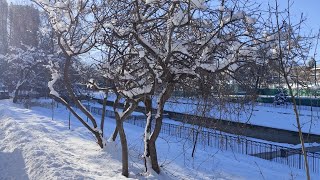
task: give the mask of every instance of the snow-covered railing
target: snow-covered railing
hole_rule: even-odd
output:
[[[261,142],[248,139],[244,137],[235,136],[224,134],[219,133],[214,130],[200,130],[195,127],[186,127],[182,125],[171,124],[167,123],[162,123],[161,133],[189,140],[194,143],[196,142],[204,147],[212,147],[217,148],[221,150],[231,151],[237,153],[244,154],[257,157],[279,163],[287,165],[290,167],[301,169],[305,169],[304,163],[303,156],[301,149],[297,149],[266,143]],[[320,154],[315,152],[308,152],[307,154],[310,170],[315,173],[320,173]],[[134,116],[130,118],[125,122],[139,126],[143,128],[145,127],[145,119],[138,119]]]
[[[208,147],[212,147],[217,148],[221,150],[231,151],[237,153],[244,154],[257,157],[279,163],[287,165],[290,167],[301,169],[305,169],[303,155],[300,149],[288,148],[288,147],[267,143],[252,140],[242,136],[231,135],[218,132],[213,129],[201,128],[195,126],[181,125],[172,124],[163,122],[162,124],[161,133],[179,138],[182,138],[188,140],[194,144],[197,140],[197,144],[205,148]],[[320,173],[320,153],[314,152],[308,152],[307,155],[310,170],[315,173]],[[133,115],[127,118],[125,122],[144,128],[146,124],[146,116],[137,116]],[[91,112],[102,116],[102,108],[86,106]],[[106,116],[110,117],[114,117],[114,112],[106,109]],[[154,127],[154,124],[151,125]]]
[[[193,126],[189,124],[173,124],[164,122],[162,123],[161,134],[166,135],[173,136],[177,138],[181,138],[193,143],[197,142],[197,146],[199,145],[203,147],[203,148],[212,147],[222,150],[230,151],[237,153],[244,154],[257,157],[279,163],[287,165],[290,167],[301,169],[305,169],[303,155],[300,148],[296,149],[278,145],[256,141],[242,136],[233,135],[220,132],[213,129],[203,128],[197,126]],[[320,173],[320,153],[317,153],[312,147],[306,149],[308,150],[307,155],[310,170],[315,173]],[[125,122],[144,128],[146,124],[146,115],[133,115],[128,117]],[[86,108],[91,112],[98,115],[102,115],[102,108],[85,105]],[[51,108],[52,104],[48,102],[43,103],[38,103],[38,105],[47,108]],[[110,110],[106,110],[105,116],[113,118],[114,116],[114,112]],[[315,147],[315,149],[320,149],[320,147]],[[152,128],[155,126],[152,124]]]

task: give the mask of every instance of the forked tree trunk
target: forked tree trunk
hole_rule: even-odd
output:
[[[115,141],[117,137],[119,131],[117,127],[118,126],[116,126],[113,132],[112,137],[111,136],[112,141]],[[117,99],[114,103],[114,107],[112,108],[117,109],[118,103],[119,105],[119,100]],[[123,112],[124,112],[129,108],[129,104],[127,102],[124,107]],[[117,115],[116,111],[113,112],[115,112],[115,116],[117,116],[116,113]]]
[[[19,89],[17,88],[14,93],[13,102],[13,103],[17,103],[18,101],[18,95]]]
[[[118,133],[118,129],[117,126],[116,126],[112,135],[112,139],[111,137],[112,141],[115,141],[117,137]]]
[[[156,141],[160,133],[162,124],[164,106],[166,102],[170,97],[174,89],[174,84],[170,83],[166,86],[166,87],[161,94],[159,98],[155,120],[155,127],[153,132],[151,136],[149,141],[150,157],[152,168],[155,172],[159,174],[160,173],[160,169],[157,156],[156,143]]]
[[[118,111],[117,110],[119,103],[120,99],[120,95],[118,94],[117,93],[117,97],[114,103],[113,107],[115,115],[116,122],[116,126],[114,134],[116,135],[117,134],[116,131],[119,133],[122,150],[122,175],[127,177],[129,176],[128,169],[128,149],[125,131],[124,132],[123,124],[124,120],[132,113],[137,106],[138,103],[134,102],[130,105],[128,103],[126,104],[120,117],[120,115]]]

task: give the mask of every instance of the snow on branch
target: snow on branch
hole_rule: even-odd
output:
[[[53,86],[56,82],[61,76],[59,73],[58,68],[59,70],[59,66],[58,62],[53,63],[55,62],[50,61],[48,66],[46,67],[49,68],[51,72],[51,76],[52,80],[48,82],[48,87],[50,91],[50,94],[56,96],[56,97],[60,97],[59,93],[55,90]]]

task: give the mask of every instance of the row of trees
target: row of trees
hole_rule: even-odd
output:
[[[1,43],[0,48],[0,61],[1,67],[0,82],[6,86],[10,91],[14,91],[14,102],[17,102],[17,96],[22,89],[30,91],[32,89],[39,92],[43,91],[47,87],[45,82],[49,80],[49,76],[45,76],[46,72],[45,68],[42,67],[47,61],[47,53],[46,48],[39,48],[40,46],[39,39],[43,38],[40,32],[40,12],[34,7],[30,5],[21,5],[11,4],[8,6],[7,0],[0,0],[1,7],[0,16],[1,17],[0,36]]]
[[[116,120],[116,128],[109,139],[114,141],[119,133],[122,149],[122,174],[128,177],[128,151],[125,130],[122,124],[141,102],[145,105],[146,123],[144,134],[144,156],[147,171],[151,169],[160,174],[156,144],[161,128],[165,103],[173,96],[175,89],[191,92],[196,92],[202,96],[199,106],[199,114],[205,117],[213,101],[221,103],[230,89],[230,84],[237,83],[248,88],[248,92],[254,92],[271,70],[283,77],[287,85],[291,87],[293,82],[302,82],[298,75],[300,73],[297,65],[303,64],[306,59],[310,45],[307,38],[300,34],[303,17],[296,25],[291,22],[289,8],[281,12],[277,5],[264,10],[255,2],[224,0],[217,1],[195,0],[129,0],[110,1],[80,0],[61,1],[57,0],[33,0],[41,9],[41,12],[32,6],[11,5],[8,12],[5,6],[0,6],[0,12],[8,15],[0,17],[0,40],[5,39],[0,47],[10,47],[0,52],[0,79],[15,92],[14,101],[16,101],[19,90],[26,86],[49,90],[52,97],[65,105],[96,138],[98,144],[102,149],[106,145],[104,138],[104,118],[97,119],[83,106],[75,90],[75,83],[87,83],[91,88],[107,93],[112,92],[117,96],[113,103]],[[70,104],[75,104],[90,121],[88,123]],[[9,16],[9,32],[1,25],[6,24]],[[289,88],[293,103],[295,94]],[[84,65],[81,59],[94,66]],[[0,5],[8,5],[2,0]],[[156,104],[154,113],[152,104]],[[299,125],[299,116],[295,108]],[[104,99],[104,109],[106,105],[106,99]],[[155,128],[150,128],[153,122]],[[28,16],[21,16],[29,12]],[[125,103],[121,107],[122,99]],[[301,126],[297,127],[301,133]]]
[[[62,64],[65,56],[57,49],[52,28],[47,15],[31,4],[8,4],[6,0],[1,0],[0,3],[0,84],[3,84],[9,91],[13,93],[13,101],[16,102],[21,98],[26,98],[34,95],[37,96],[48,96],[48,82],[51,78],[50,71],[48,67],[51,61],[58,61]],[[88,65],[78,62],[72,69],[73,84],[83,82],[82,77],[83,77],[82,73],[87,71],[91,68]],[[65,90],[64,86],[60,83],[58,90]]]
[[[114,140],[119,134],[122,147],[123,175],[128,177],[128,149],[123,122],[135,109],[139,102],[144,102],[146,109],[146,126],[144,134],[145,151],[144,156],[148,171],[149,161],[153,170],[160,174],[160,169],[157,156],[156,142],[160,132],[162,123],[164,106],[166,102],[172,95],[175,88],[182,88],[192,91],[199,91],[204,92],[204,88],[209,89],[207,95],[213,92],[218,92],[232,80],[252,86],[257,84],[264,76],[263,68],[267,65],[286,78],[286,83],[290,85],[288,79],[294,77],[292,69],[306,56],[306,39],[299,34],[302,20],[295,25],[290,22],[290,15],[288,11],[280,12],[277,7],[262,11],[259,5],[248,1],[233,1],[223,0],[215,2],[202,0],[179,0],[175,1],[167,0],[96,1],[92,0],[69,1],[49,0],[33,0],[46,12],[53,30],[55,41],[61,51],[63,59],[63,69],[55,63],[51,63],[52,79],[49,83],[50,93],[57,100],[63,103],[96,138],[98,145],[102,148],[106,145],[103,140],[104,119],[96,119],[82,104],[77,97],[72,86],[71,67],[79,61],[79,57],[87,57],[88,53],[100,55],[86,60],[96,64],[100,73],[96,75],[104,81],[90,80],[89,85],[94,89],[104,91],[107,95],[111,90],[116,96],[113,107],[116,119],[116,128],[110,139]],[[55,83],[58,79],[62,79],[70,98],[89,119],[90,123],[86,122],[79,114],[75,112],[69,102],[55,90]],[[157,97],[156,112],[152,112],[152,105],[153,97]],[[250,78],[240,78],[238,74],[251,74]],[[119,105],[122,98],[125,102],[124,108]],[[156,127],[150,128],[153,120]]]

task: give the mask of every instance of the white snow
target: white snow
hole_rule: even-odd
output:
[[[176,26],[183,25],[187,23],[188,21],[188,15],[186,14],[180,9],[178,12],[173,15],[172,19],[172,23]]]
[[[225,105],[226,106],[221,109],[225,110],[223,112],[219,111],[218,105],[214,106],[209,114],[213,117],[220,118],[220,114],[222,119],[232,121],[245,122],[250,124],[281,129],[289,130],[293,131],[297,131],[297,127],[294,113],[291,105],[285,106],[275,106],[272,104],[257,104],[253,107],[253,111],[251,111],[252,105],[246,105],[241,111],[238,118],[237,112],[233,110],[239,105],[234,103],[230,103]],[[302,131],[306,133],[319,134],[320,136],[320,107],[314,107],[311,112],[310,107],[306,106],[301,106],[299,109],[300,119],[302,126]],[[198,101],[196,99],[180,98],[171,98],[165,105],[164,109],[170,111],[183,113],[190,114],[196,114]],[[107,100],[114,100],[115,96],[111,93]],[[153,107],[156,108],[156,98],[154,96]],[[99,98],[98,93],[95,97]],[[139,104],[139,106],[143,106],[143,104]],[[248,119],[249,117],[252,117],[248,120]]]
[[[157,2],[159,0],[146,0],[146,4],[151,4]]]
[[[218,9],[220,11],[225,11],[225,7],[223,6],[219,6]]]
[[[256,23],[257,20],[256,19],[249,16],[245,16],[246,22],[250,25],[251,25],[255,23]]]
[[[201,9],[206,9],[207,8],[205,4],[205,1],[203,0],[191,0],[192,4],[198,8]]]
[[[60,97],[59,93],[55,90],[53,86],[60,77],[60,75],[57,69],[55,68],[59,67],[58,63],[56,62],[57,63],[50,62],[50,65],[48,66],[52,74],[51,73],[52,79],[52,80],[48,82],[48,87],[50,91],[50,95],[51,94],[57,97]]]
[[[72,117],[71,122],[71,131],[67,128],[68,111],[63,107],[54,110],[54,120],[51,119],[52,110],[38,107],[35,107],[31,110],[25,109],[11,103],[10,100],[0,100],[0,179],[126,179],[121,174],[121,150],[119,141],[108,143],[103,151],[95,143],[91,134],[84,128]],[[162,134],[157,143],[160,164],[162,165],[162,172],[159,176],[154,173],[144,174],[144,163],[141,157],[144,148],[143,141],[143,129],[126,123],[125,127],[129,145],[129,166],[130,178],[135,179],[235,179],[289,179],[294,176],[297,179],[305,179],[304,171],[296,169],[291,169],[286,166],[253,157],[227,152],[212,148],[204,149],[197,147],[195,159],[191,157],[192,145],[183,139],[175,138]],[[107,118],[105,126],[106,134],[111,134],[115,125],[114,120]],[[312,179],[318,179],[320,175],[312,174]]]

